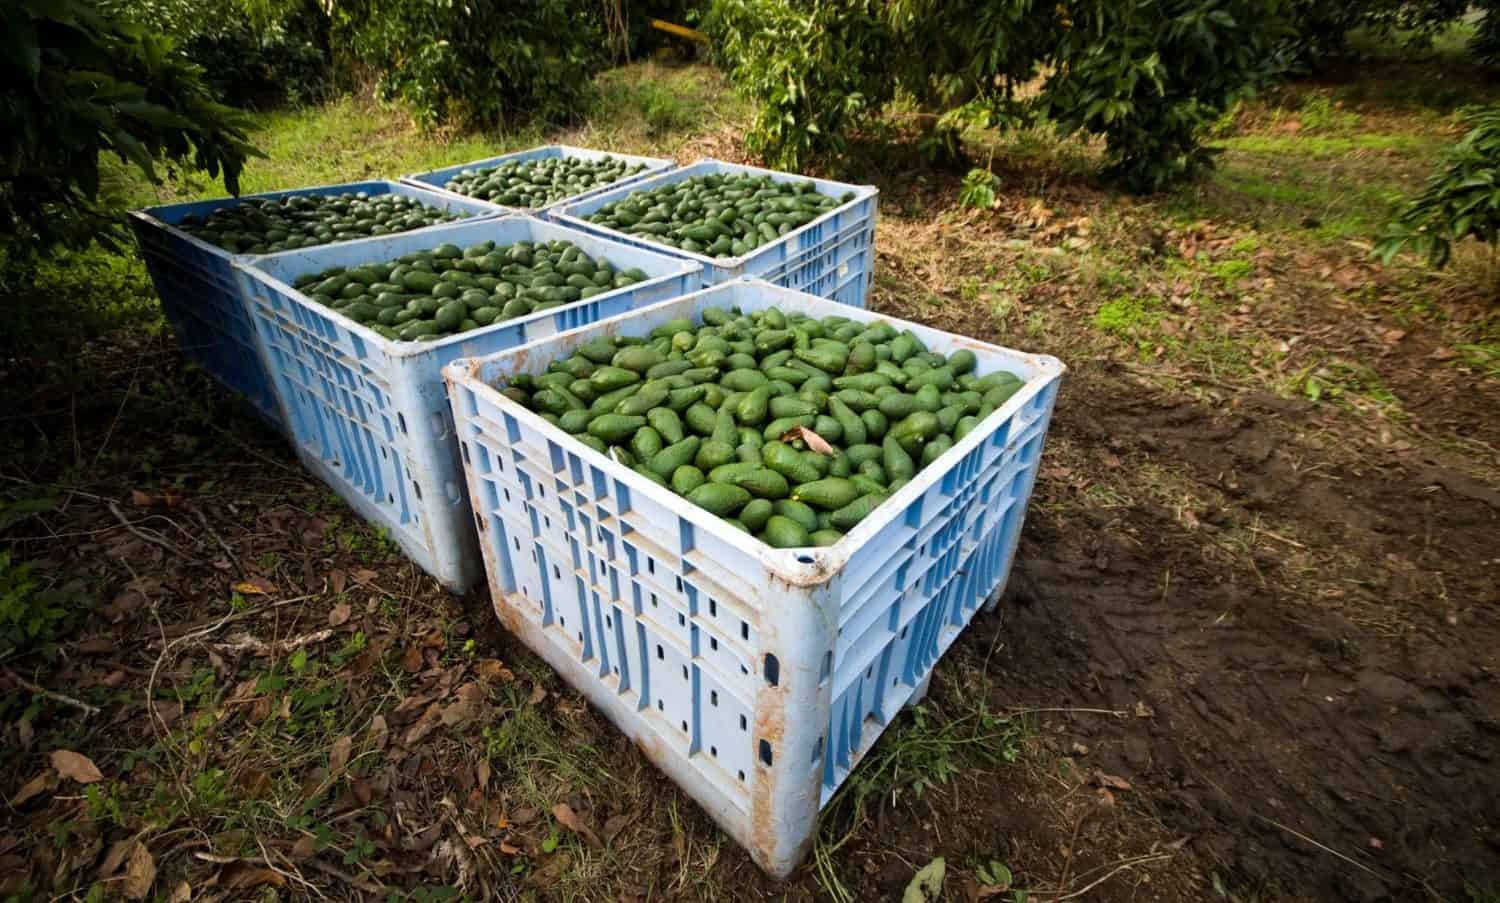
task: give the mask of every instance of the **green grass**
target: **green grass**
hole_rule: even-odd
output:
[[[659,152],[674,153],[689,139],[711,129],[718,123],[739,121],[748,115],[749,107],[743,98],[725,88],[717,73],[700,66],[672,67],[650,62],[607,71],[598,78],[599,96],[584,131],[592,146],[655,146]]]
[[[1373,153],[1389,154],[1426,160],[1435,158],[1448,143],[1444,138],[1428,135],[1396,134],[1360,134],[1349,136],[1253,134],[1222,139],[1214,144],[1225,149],[1243,153],[1279,157],[1301,157],[1316,160],[1327,160],[1354,155]]]
[[[1227,285],[1231,286],[1248,277],[1253,271],[1253,264],[1247,260],[1239,259],[1229,259],[1213,264],[1211,270],[1215,277],[1223,281]]]
[[[1028,728],[1021,720],[990,712],[983,701],[971,702],[955,717],[944,717],[924,705],[915,706],[900,722],[891,726],[824,808],[812,858],[812,868],[827,900],[851,903],[856,899],[837,873],[833,857],[855,835],[869,807],[880,804],[897,805],[912,818],[914,806],[927,794],[966,780],[982,780],[984,769],[1014,763],[1021,755]]]
[[[1296,233],[1301,237],[1326,242],[1352,238],[1370,238],[1382,231],[1411,189],[1414,181],[1401,178],[1387,166],[1366,166],[1345,156],[1331,158],[1326,162],[1264,152],[1246,152],[1230,149],[1207,181],[1181,187],[1166,197],[1165,207],[1182,222],[1210,219],[1244,223],[1258,229]]]
[[[1490,379],[1500,380],[1500,343],[1458,345],[1455,349],[1458,353],[1461,364]]]
[[[1302,95],[1300,104],[1294,107],[1279,107],[1273,110],[1272,121],[1274,125],[1296,123],[1299,134],[1324,135],[1345,135],[1354,133],[1359,127],[1361,118],[1359,114],[1344,108],[1342,104],[1331,95],[1320,91]]]
[[[1454,63],[1475,63],[1469,49],[1469,43],[1476,31],[1476,25],[1468,21],[1456,21],[1434,35],[1430,45],[1412,41],[1413,33],[1399,29],[1388,35],[1371,29],[1356,29],[1349,34],[1348,43],[1352,51],[1374,59],[1419,61],[1433,59]]]
[[[1152,333],[1161,320],[1160,299],[1121,296],[1103,304],[1093,317],[1093,323],[1096,328],[1116,338],[1134,341],[1143,340]]]

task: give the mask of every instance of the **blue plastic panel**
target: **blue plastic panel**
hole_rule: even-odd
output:
[[[701,161],[621,188],[595,194],[584,200],[560,205],[552,211],[555,219],[578,229],[699,262],[704,268],[705,285],[713,285],[748,276],[863,309],[873,280],[878,189],[710,160]],[[813,181],[819,193],[838,198],[853,191],[854,199],[779,238],[737,258],[711,258],[586,221],[585,217],[634,193],[704,175],[734,173],[768,176],[779,182]]]
[[[254,199],[274,199],[296,195],[328,195],[362,191],[372,195],[391,193],[412,197],[434,207],[473,216],[499,216],[499,207],[471,199],[460,199],[391,181],[366,181],[148,208],[132,212],[130,219],[139,246],[166,315],[184,352],[227,388],[245,397],[263,418],[284,433],[288,430],[264,362],[262,348],[233,266],[235,260],[250,259],[251,255],[238,255],[193,236],[176,227],[187,215],[201,216]]]
[[[484,579],[441,373],[449,361],[514,347],[689,292],[702,280],[696,264],[590,236],[531,217],[517,216],[446,226],[315,249],[287,252],[242,263],[238,273],[265,349],[267,364],[286,414],[292,439],[302,461],[368,520],[385,528],[411,559],[456,593]],[[571,240],[592,257],[622,268],[639,267],[648,279],[571,304],[431,342],[393,342],[292,289],[296,277],[333,267],[379,262],[448,242],[462,246],[489,239],[504,246],[521,240]]]
[[[536,373],[598,335],[643,335],[674,317],[697,317],[709,306],[837,314],[865,322],[887,319],[756,280],[738,280],[483,359],[454,362],[445,373],[494,606],[501,621],[597,705],[770,872],[784,877],[810,847],[818,813],[899,710],[922,696],[936,662],[982,606],[1004,587],[1033,485],[1063,368],[1054,358],[1016,352],[898,320],[936,351],[974,350],[980,374],[1006,369],[1026,381],[1022,389],[831,548],[775,550],[573,439],[495,389],[517,373]]]

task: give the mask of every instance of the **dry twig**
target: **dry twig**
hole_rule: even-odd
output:
[[[23,678],[10,668],[5,668],[4,673],[13,681],[27,691],[79,709],[90,715],[99,715],[99,708],[67,695],[41,687]]]

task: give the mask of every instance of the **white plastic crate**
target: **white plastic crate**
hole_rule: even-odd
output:
[[[625,187],[595,194],[584,200],[559,205],[551,211],[555,220],[582,230],[702,263],[705,285],[713,285],[749,276],[863,309],[873,280],[878,189],[873,186],[860,186],[705,159]],[[587,221],[585,217],[634,193],[696,177],[723,172],[767,176],[778,182],[812,181],[819,193],[839,198],[851,191],[856,197],[795,230],[740,257],[716,258],[683,250]]]
[[[547,145],[523,151],[451,166],[429,172],[405,175],[400,178],[403,183],[471,200],[478,200],[446,188],[447,184],[454,176],[467,169],[493,167],[505,163],[557,157],[564,157],[597,160],[610,157],[634,164],[644,164],[646,169],[610,184],[602,186],[562,199],[540,208],[504,208],[518,212],[529,212],[535,215],[620,187],[630,185],[672,168],[675,164],[673,160],[594,150],[564,145]]]
[[[644,335],[668,319],[699,316],[709,306],[838,314],[869,323],[885,318],[755,280],[738,280],[487,358],[453,362],[445,372],[494,605],[500,620],[598,706],[772,875],[788,875],[811,845],[818,812],[896,714],[924,692],[934,664],[976,613],[1006,582],[1063,368],[1055,358],[1013,351],[898,320],[935,351],[973,350],[980,374],[1007,369],[1025,380],[1025,387],[830,549],[775,550],[578,442],[494,388],[519,372],[537,374],[596,335]]]
[[[502,208],[484,202],[387,181],[365,181],[155,207],[131,212],[130,219],[139,246],[166,315],[185,354],[227,388],[244,396],[264,419],[284,432],[288,431],[271,379],[264,366],[261,345],[234,270],[233,261],[251,259],[253,255],[238,255],[193,236],[177,227],[187,215],[201,216],[251,200],[278,199],[289,196],[328,195],[360,191],[373,195],[393,193],[418,199],[429,206],[469,216],[499,217]]]
[[[336,491],[364,518],[386,529],[411,559],[455,593],[483,580],[441,369],[456,358],[494,353],[691,291],[701,278],[695,264],[586,235],[530,217],[514,216],[259,258],[239,266],[240,280],[254,316],[294,445],[304,465]],[[291,286],[297,277],[333,267],[385,261],[449,241],[462,246],[489,239],[505,246],[521,240],[572,240],[584,253],[622,269],[639,267],[648,279],[577,302],[431,342],[394,342],[303,295]]]

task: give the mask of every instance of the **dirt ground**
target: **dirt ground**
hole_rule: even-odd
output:
[[[960,175],[890,155],[851,165],[883,189],[875,310],[1062,357],[1069,366],[1011,581],[996,612],[979,616],[937,669],[928,701],[892,726],[825,815],[812,859],[785,884],[774,883],[576,694],[496,624],[485,596],[450,597],[299,467],[285,443],[183,359],[169,332],[111,336],[62,361],[15,356],[0,363],[0,535],[14,556],[0,565],[0,606],[36,598],[63,637],[48,650],[0,655],[0,892],[8,899],[294,899],[897,900],[918,869],[943,856],[946,900],[1436,900],[1493,903],[1500,895],[1500,373],[1483,356],[1500,333],[1472,257],[1453,275],[1370,264],[1362,238],[1312,236],[1336,217],[1364,214],[1327,198],[1351,178],[1404,180],[1427,164],[1417,150],[1285,159],[1251,142],[1286,138],[1326,95],[1381,134],[1449,137],[1447,114],[1409,112],[1378,92],[1347,94],[1339,76],[1247,111],[1217,177],[1167,198],[1132,202],[1097,187],[1054,156],[995,160],[1006,187],[996,211],[963,211],[956,202]],[[722,131],[688,137],[678,157],[734,153]],[[1300,185],[1309,193],[1264,208],[1250,178]]]

